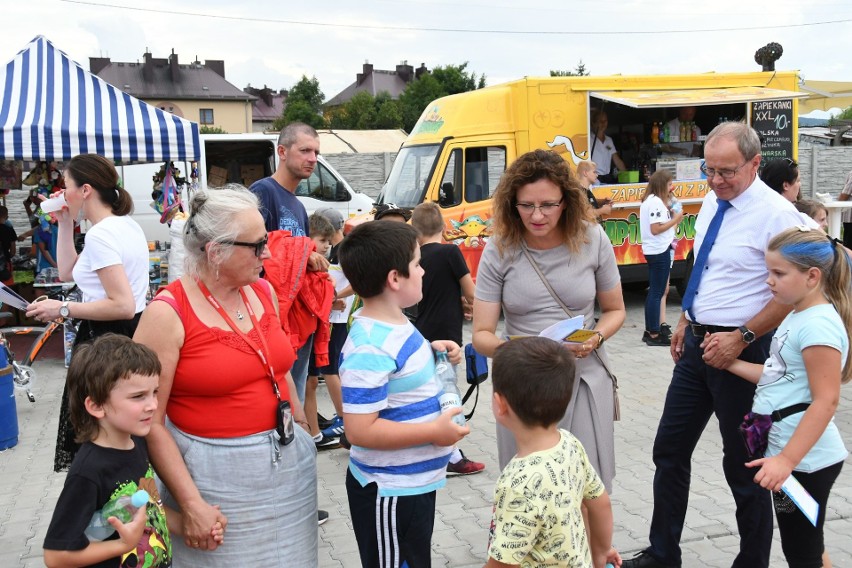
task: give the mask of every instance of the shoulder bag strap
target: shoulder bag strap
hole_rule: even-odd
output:
[[[524,243],[522,243],[521,247],[527,259],[552,297],[569,317],[574,317],[575,315],[560,298],[550,284],[537,264]],[[620,420],[620,406],[618,396],[618,385],[616,375],[612,372],[607,364],[601,357],[597,350],[594,350],[594,354],[612,381],[614,401],[614,420]]]

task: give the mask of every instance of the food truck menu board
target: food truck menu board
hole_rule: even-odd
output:
[[[762,148],[761,153],[763,162],[783,158],[793,158],[793,102],[790,98],[786,100],[752,102],[752,126],[760,135],[762,139]]]

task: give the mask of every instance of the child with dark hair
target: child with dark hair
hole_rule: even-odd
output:
[[[555,566],[570,567],[603,566],[606,562],[621,565],[620,557],[612,545],[613,520],[610,500],[581,443],[570,432],[557,428],[571,399],[575,375],[574,356],[561,344],[545,338],[530,337],[505,342],[497,348],[493,363],[493,411],[497,422],[512,432],[517,444],[518,452],[503,470],[495,488],[494,509],[489,538],[487,567],[524,566]],[[584,525],[583,508],[589,520]]]
[[[155,483],[153,470],[149,462],[145,437],[150,430],[157,403],[157,394],[161,365],[154,351],[124,336],[107,334],[76,348],[68,373],[70,415],[80,447],[73,461],[52,517],[44,543],[44,561],[47,566],[97,566],[102,567],[171,566],[171,532],[177,534],[181,525],[180,513],[163,508]],[[84,532],[96,511],[123,496],[129,496],[142,489],[148,493],[149,501],[126,524],[112,516],[107,520],[116,532],[105,540],[90,542]],[[217,522],[210,532],[216,540],[222,542],[223,526]]]
[[[427,342],[401,310],[421,300],[423,270],[419,265],[420,256],[416,230],[407,224],[387,222],[368,222],[355,228],[340,245],[339,256],[341,266],[353,289],[363,300],[363,307],[356,313],[342,352],[340,368],[342,386],[345,432],[352,445],[346,483],[350,512],[363,566],[391,566],[426,567],[431,565],[431,541],[435,512],[436,490],[445,484],[446,469],[452,446],[469,433],[469,428],[456,425],[452,419],[461,409],[441,413],[439,399],[442,389],[435,379],[434,351],[447,351],[451,362],[458,363],[461,359],[460,346],[449,340]],[[387,543],[392,543],[392,551],[384,549]]]

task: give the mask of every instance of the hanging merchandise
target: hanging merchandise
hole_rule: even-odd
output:
[[[182,211],[182,207],[180,194],[181,190],[186,183],[186,178],[182,177],[180,171],[175,169],[173,162],[168,162],[163,164],[153,178],[154,185],[152,195],[153,202],[151,204],[152,208],[161,214],[160,222],[165,224],[170,222],[178,212]]]

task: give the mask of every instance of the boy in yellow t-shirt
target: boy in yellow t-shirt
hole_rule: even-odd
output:
[[[612,546],[613,519],[610,500],[581,443],[570,432],[556,428],[571,399],[575,371],[574,356],[558,342],[539,337],[529,337],[506,342],[497,349],[493,365],[493,411],[497,422],[512,432],[519,450],[503,471],[495,487],[494,509],[489,538],[487,568],[514,566],[603,567],[607,562],[620,567],[621,558]],[[588,527],[584,526],[583,507],[588,515]]]

